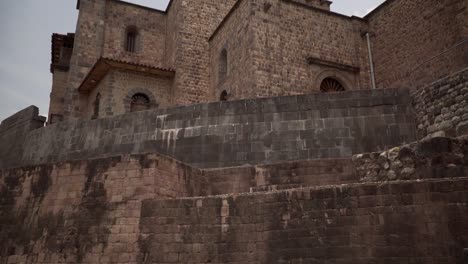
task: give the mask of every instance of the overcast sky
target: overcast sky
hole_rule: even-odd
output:
[[[31,105],[38,106],[42,115],[47,115],[52,76],[49,71],[51,48],[51,33],[60,33],[75,32],[75,28],[77,19],[76,0],[0,0],[0,31],[1,35],[0,44],[0,121],[18,111]],[[333,0],[332,10],[339,13],[350,15],[363,16],[385,0]],[[129,0],[132,2],[160,9],[166,9],[168,0]]]

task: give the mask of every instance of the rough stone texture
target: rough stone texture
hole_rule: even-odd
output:
[[[331,159],[309,160],[262,165],[226,168],[210,169],[206,169],[202,170],[204,191],[205,195],[211,195],[232,194],[265,191],[272,191],[305,187],[310,186],[318,186],[358,182],[359,178],[352,160],[350,159]]]
[[[138,155],[83,161],[67,162],[58,164],[34,166],[0,171],[0,263],[136,263],[140,249],[139,238],[139,220],[142,200],[147,199],[191,196],[199,191],[193,175],[197,173],[189,167],[171,159],[158,155]]]
[[[70,61],[70,68],[66,94],[65,95],[65,108],[63,114],[65,118],[78,117],[83,113],[88,100],[88,95],[78,93],[78,88],[94,64],[102,55],[102,47],[101,43],[104,38],[105,25],[104,20],[106,5],[111,1],[95,0],[80,0],[79,3],[80,12],[79,12],[74,42],[73,52]]]
[[[394,148],[381,153],[360,154],[353,157],[358,174],[362,181],[381,181],[410,180],[429,178],[458,177],[466,177],[468,174],[468,137],[456,139],[437,137]]]
[[[434,0],[391,0],[366,16],[369,24],[369,29],[372,35],[371,39],[375,65],[377,83],[380,88],[406,87],[415,89],[465,68],[468,64],[468,34],[466,18],[468,14],[468,2],[463,0],[448,0],[444,1]]]
[[[221,167],[264,163],[289,160],[346,157],[360,153],[384,150],[415,140],[415,129],[407,90],[388,89],[390,90],[360,91],[329,94],[317,94],[225,102],[156,110],[129,114],[106,119],[92,120],[76,119],[50,126],[28,134],[24,139],[26,148],[23,153],[22,164],[36,164],[96,157],[106,157],[125,154],[152,153],[157,152],[174,157],[197,167]]]
[[[309,93],[319,91],[321,83],[325,78],[332,77],[341,82],[347,90],[366,89],[370,87],[367,74],[368,63],[365,43],[360,33],[365,26],[365,20],[347,17],[298,3],[302,1],[278,0],[259,1],[245,0],[240,0],[210,38],[210,48],[211,62],[210,66],[212,94],[217,100],[223,89],[227,91],[230,99],[276,96]],[[227,76],[221,80],[219,72],[220,64],[220,56],[225,49],[228,53],[227,68]]]
[[[67,88],[68,75],[68,71],[61,70],[59,69],[55,69],[53,74],[52,89],[50,96],[49,114],[47,124],[51,124],[59,122],[63,120],[63,114],[65,106],[64,104],[65,100],[65,96]]]
[[[244,98],[250,98],[255,97],[255,92],[253,89],[255,82],[252,54],[252,49],[254,45],[254,36],[250,26],[251,14],[251,1],[239,1],[230,13],[229,17],[224,20],[222,25],[210,39],[210,99],[213,101],[219,101],[221,93],[225,90],[228,94],[228,100],[232,100]],[[227,60],[225,65],[226,73],[224,78],[220,77],[221,58],[221,54],[224,49],[227,53]]]
[[[139,93],[148,95],[153,108],[168,108],[171,104],[171,97],[173,82],[172,78],[120,70],[111,70],[107,75],[90,94],[89,97],[95,99],[88,101],[87,114],[90,119],[94,114],[94,105],[96,96],[99,92],[101,98],[98,118],[110,117],[124,114],[130,112],[131,97]]]
[[[22,154],[25,148],[24,141],[28,134],[34,130],[43,127],[46,120],[46,117],[39,116],[39,112],[38,108],[34,106],[29,107],[24,109],[2,121],[0,125],[0,168],[19,166],[21,164]]]
[[[318,91],[323,80],[330,77],[342,83],[347,90],[369,89],[370,85],[369,63],[366,40],[363,33],[370,32],[379,88],[415,88],[461,69],[467,65],[466,39],[467,31],[464,21],[468,9],[464,0],[451,0],[447,3],[435,0],[427,1],[412,1],[396,0],[388,1],[364,19],[337,14],[329,11],[329,1],[287,0],[231,0],[227,1],[201,0],[173,0],[165,12],[116,0],[80,0],[80,11],[63,108],[59,107],[55,114],[63,114],[65,118],[93,116],[89,106],[94,103],[96,90],[90,93],[76,91],[99,57],[106,57],[154,67],[172,68],[176,72],[169,92],[164,85],[155,87],[138,87],[132,83],[130,89],[142,89],[157,90],[156,98],[163,98],[170,106],[217,101],[222,91],[226,90],[231,100],[236,99],[303,94]],[[136,53],[131,53],[124,51],[125,31],[133,25],[138,31]],[[228,51],[227,76],[224,80],[219,80],[219,58],[223,48]],[[116,90],[109,100],[112,108],[120,108],[119,104],[124,98]],[[104,81],[100,84],[104,90],[119,89]],[[103,116],[118,115],[121,111],[109,111]],[[56,76],[56,86],[61,84],[60,76]],[[138,82],[136,73],[133,78]]]
[[[415,110],[418,134],[419,138],[438,136],[444,136],[453,137],[457,136],[468,135],[468,67],[461,71],[424,87],[412,93],[413,103]]]
[[[330,11],[330,6],[332,2],[331,1],[313,0],[293,0],[290,2],[296,2],[306,6],[319,8],[328,11]]]
[[[160,155],[136,155],[0,170],[0,262],[5,263],[244,263],[367,263],[382,264],[391,262],[406,263],[462,263],[464,250],[468,245],[466,222],[468,218],[468,173],[454,179],[452,171],[439,166],[436,155],[451,159],[463,152],[466,166],[467,142],[448,139],[433,139],[418,145],[416,152],[435,159],[425,164],[426,172],[438,170],[438,174],[427,174],[423,180],[413,178],[403,181],[367,183],[376,179],[364,178],[365,183],[356,183],[359,179],[354,176],[349,178],[353,164],[348,160],[309,161],[242,168],[202,171]],[[242,192],[248,187],[239,182],[237,177],[246,173],[255,174],[255,182],[261,188],[252,188],[255,193],[205,197],[215,193]],[[292,182],[307,185],[334,184],[320,187],[287,186]],[[226,184],[221,188],[216,179],[224,179]],[[291,190],[277,192],[276,189],[287,188]]]
[[[367,83],[359,81],[360,72],[350,72],[336,67],[328,67],[318,64],[316,59],[325,60],[341,66],[347,65],[363,69],[362,76],[367,75],[366,70],[365,53],[361,54],[361,45],[364,43],[359,34],[362,24],[345,16],[341,16],[315,9],[305,8],[292,1],[286,1],[264,0],[264,5],[272,5],[271,9],[267,13],[263,9],[263,5],[255,5],[254,12],[259,15],[253,17],[252,25],[254,32],[254,37],[258,42],[254,49],[254,67],[256,78],[256,83],[254,90],[258,96],[276,96],[282,94],[289,94],[306,93],[319,90],[321,82],[325,77],[333,77],[341,82],[347,90],[370,88]],[[309,61],[308,57],[314,59]]]
[[[202,198],[189,198],[174,200],[149,200],[143,202],[140,226],[141,255],[145,263],[328,263],[332,264],[355,263],[458,263],[463,264],[463,250],[468,244],[468,235],[466,223],[468,216],[467,177],[453,180],[432,180],[376,184],[344,185],[336,187],[308,188],[288,191]]]
[[[177,12],[177,27],[175,63],[176,74],[175,79],[175,90],[174,97],[176,104],[180,104],[184,105],[202,102],[209,102],[213,96],[210,92],[209,84],[210,80],[209,63],[209,46],[208,39],[226,15],[237,0],[226,0],[222,1],[208,0],[175,0],[172,4],[168,12]]]
[[[165,12],[147,8],[143,8],[120,1],[109,1],[105,11],[105,18],[104,22],[106,25],[104,36],[101,45],[103,45],[103,56],[109,58],[147,65],[162,67],[166,67],[165,49],[166,25],[166,16]],[[136,47],[136,52],[128,52],[125,50],[126,34],[129,27],[133,27],[137,28]]]

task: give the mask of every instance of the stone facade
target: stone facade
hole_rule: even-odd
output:
[[[51,99],[51,109],[66,119],[72,117],[93,117],[92,106],[98,89],[109,91],[101,94],[102,100],[111,103],[100,108],[121,108],[120,103],[126,95],[112,92],[115,88],[105,80],[107,74],[99,74],[96,64],[100,58],[114,59],[131,66],[126,67],[125,71],[134,71],[134,78],[138,80],[136,65],[171,70],[175,74],[169,91],[164,84],[153,87],[131,87],[130,90],[140,88],[151,90],[155,98],[164,98],[163,103],[153,101],[153,105],[170,106],[218,101],[224,91],[223,99],[227,100],[302,94],[320,91],[324,80],[331,79],[344,90],[371,89],[369,54],[366,32],[370,34],[370,42],[378,88],[411,88],[425,84],[462,69],[468,64],[466,58],[466,32],[463,19],[466,10],[464,0],[450,0],[449,4],[441,2],[390,0],[364,18],[344,16],[330,11],[330,1],[308,0],[240,0],[219,1],[205,0],[193,1],[172,0],[165,12],[117,0],[79,0],[80,11],[68,76],[62,76],[59,71],[54,79],[54,95]],[[133,51],[126,51],[129,31],[132,35]],[[90,81],[100,83],[89,90],[81,88]],[[123,112],[110,110],[97,117],[121,114]],[[406,23],[417,12],[416,23]],[[145,72],[158,80],[163,75]],[[432,38],[446,35],[443,39]]]
[[[431,0],[424,0],[406,1],[392,0],[386,2],[380,7],[366,16],[369,24],[376,73],[377,87],[384,88],[407,87],[412,89],[420,87],[453,73],[459,71],[468,66],[468,35],[466,19],[468,15],[468,5],[467,1],[449,0],[445,1]]]
[[[102,118],[125,114],[130,112],[130,108],[132,96],[136,94],[146,94],[150,100],[151,104],[150,108],[168,108],[171,104],[171,96],[173,84],[173,79],[169,77],[158,76],[142,73],[137,73],[125,70],[120,70],[116,69],[110,71],[93,91],[89,95],[90,98],[96,98],[98,94],[101,96],[100,101],[98,117]],[[94,114],[95,104],[95,100],[88,101],[88,118]]]
[[[50,94],[50,102],[49,107],[48,124],[51,124],[63,121],[64,117],[63,115],[65,110],[65,98],[67,91],[67,87],[69,75],[70,62],[73,50],[74,40],[75,35],[73,34],[62,35],[58,34],[52,34],[52,48],[51,65],[50,69],[53,76],[51,93]]]

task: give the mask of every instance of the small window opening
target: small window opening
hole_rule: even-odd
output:
[[[227,50],[225,49],[223,49],[220,55],[219,62],[219,74],[218,74],[220,83],[221,82],[226,78],[228,70],[228,57]]]
[[[335,79],[331,78],[325,78],[322,82],[320,88],[321,91],[324,92],[340,92],[345,91],[345,87],[340,82]]]
[[[136,94],[132,97],[131,102],[130,110],[131,112],[135,112],[149,110],[150,108],[150,101],[148,96],[144,94],[138,93],[140,94]]]
[[[136,51],[137,31],[135,27],[130,27],[127,29],[126,40],[126,44],[125,48],[127,52],[136,52]]]
[[[225,90],[221,93],[220,97],[220,101],[228,101],[228,94],[226,90]]]
[[[94,103],[94,108],[93,112],[92,119],[97,119],[99,117],[100,103],[101,96],[99,92],[96,96]]]

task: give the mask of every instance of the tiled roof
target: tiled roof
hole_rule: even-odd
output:
[[[166,68],[143,64],[121,60],[106,58],[101,57],[95,64],[86,77],[83,81],[79,88],[79,92],[88,92],[94,89],[105,76],[106,76],[110,69],[122,69],[130,71],[145,73],[160,76],[173,77],[175,74],[175,70],[170,68]]]

